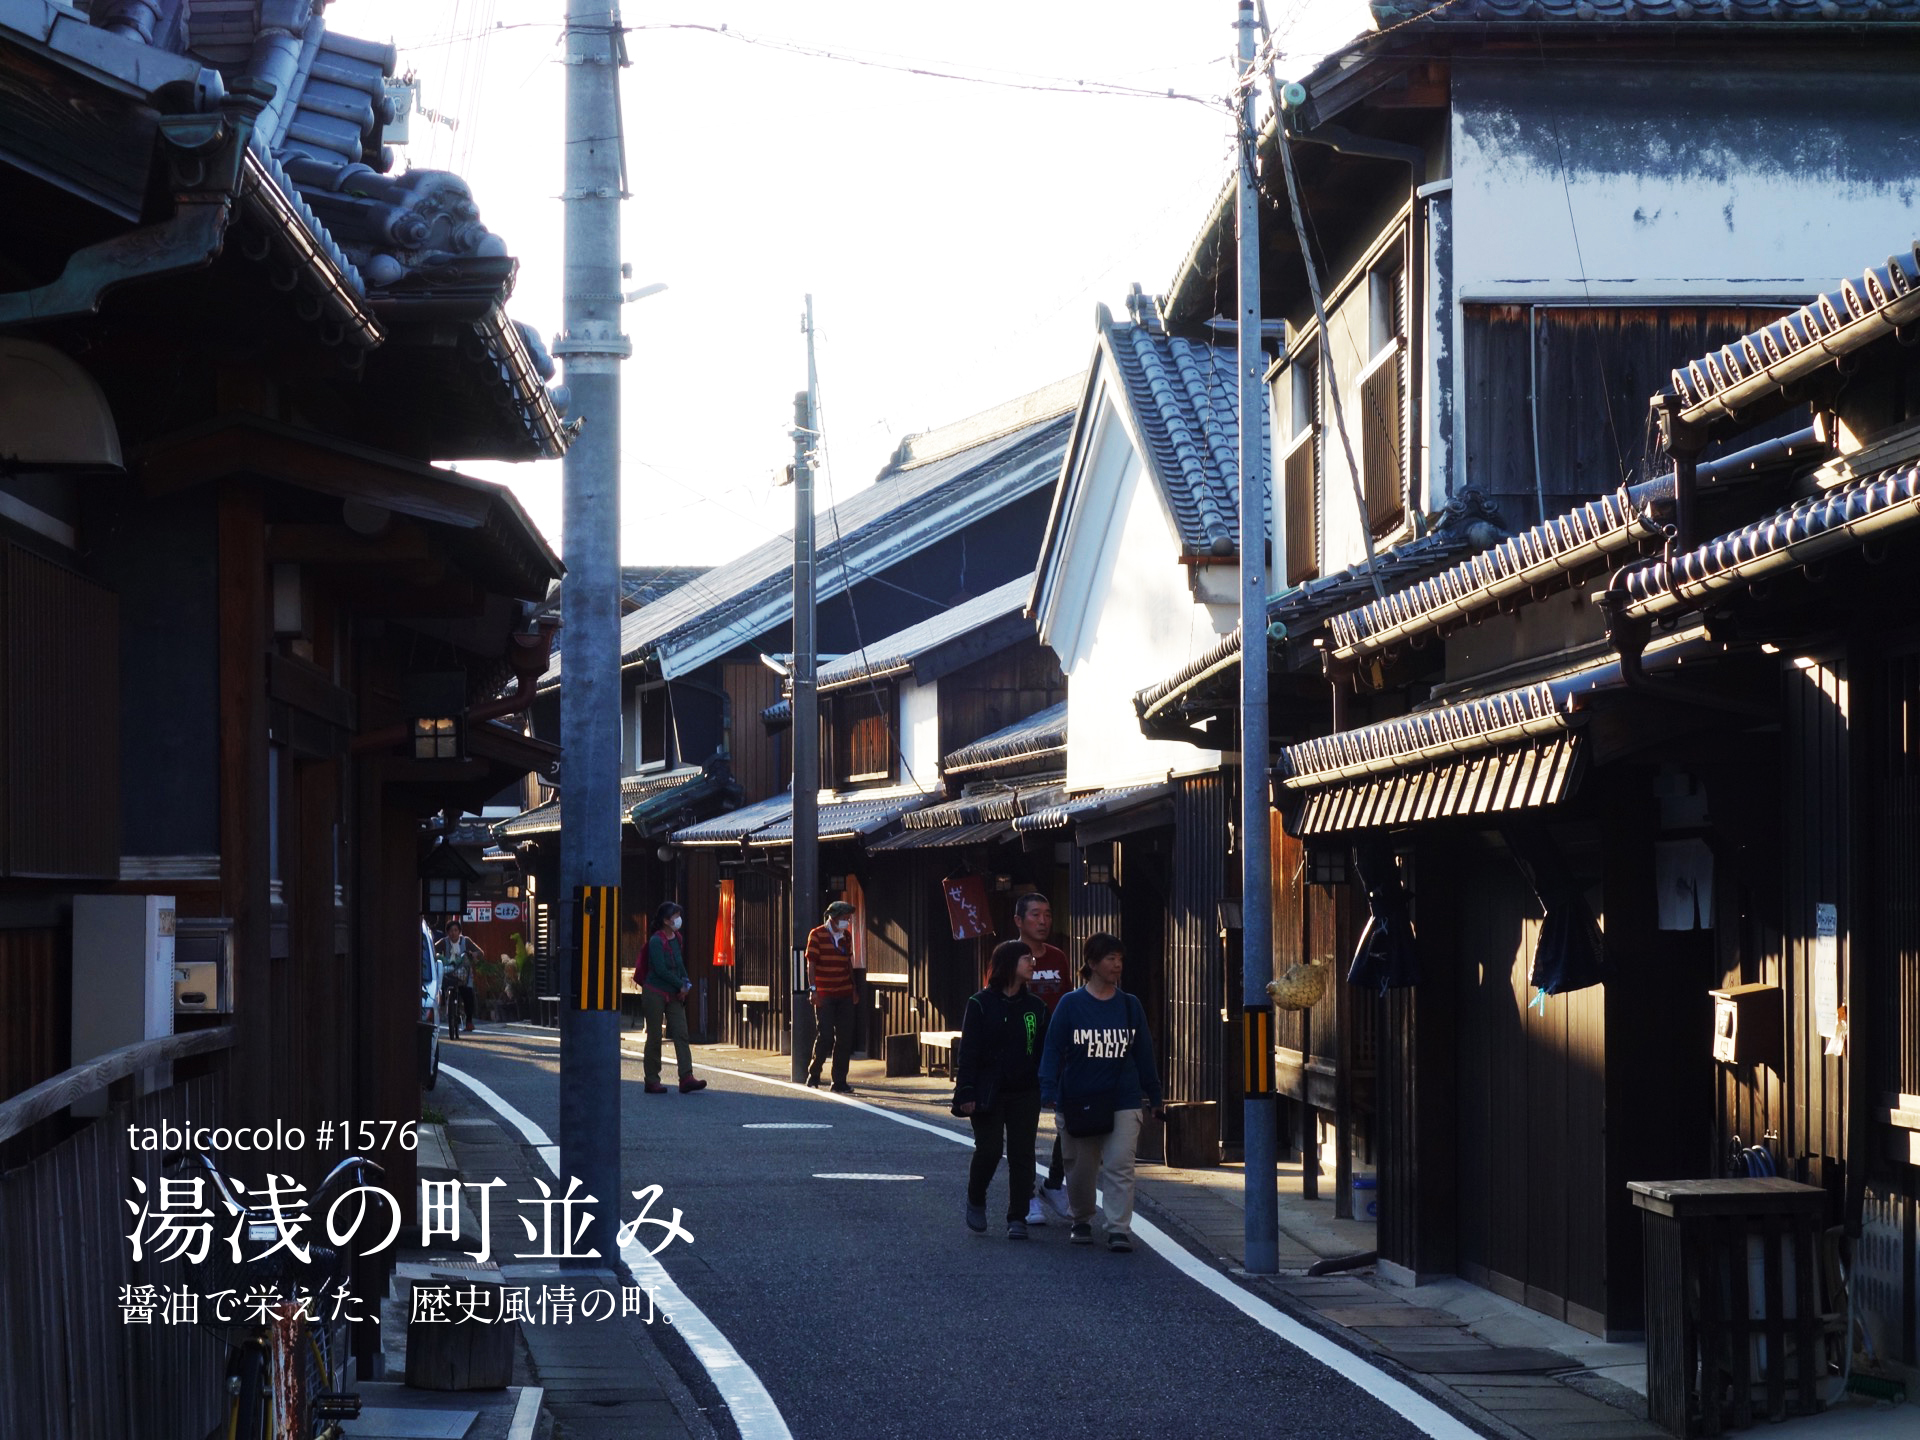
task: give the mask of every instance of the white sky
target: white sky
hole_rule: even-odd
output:
[[[622,557],[627,564],[720,562],[791,527],[791,492],[774,484],[789,457],[792,395],[806,383],[800,313],[811,292],[833,499],[869,484],[902,436],[962,418],[1084,368],[1091,353],[1096,301],[1122,315],[1130,282],[1165,290],[1230,170],[1225,110],[1182,101],[1045,93],[905,74],[664,25],[726,25],[731,33],[902,63],[1053,83],[1080,78],[1218,97],[1232,81],[1235,0],[982,0],[943,7],[862,0],[685,0],[677,7],[627,0],[630,58],[622,85],[632,199],[622,210],[629,289],[658,280],[670,288],[625,310],[636,354],[624,367]],[[555,62],[566,0],[334,0],[326,14],[331,29],[400,45],[402,69],[421,73],[425,104],[459,119],[458,130],[419,122],[401,163],[458,170],[522,267],[510,313],[551,337],[561,324],[561,129],[564,68]],[[1367,25],[1362,0],[1276,0],[1268,6],[1297,72]],[[462,467],[512,484],[548,537],[560,543],[560,464]]]

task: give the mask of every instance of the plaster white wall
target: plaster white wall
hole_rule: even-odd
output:
[[[1912,103],[1910,77],[1877,73],[1854,58],[1844,69],[1825,70],[1809,59],[1789,68],[1555,64],[1550,74],[1523,66],[1458,63],[1453,71],[1453,279],[1458,300],[1802,299],[1910,244],[1917,225],[1915,149],[1920,145],[1920,112]]]
[[[1149,740],[1141,733],[1132,700],[1136,692],[1167,677],[1217,643],[1221,633],[1215,612],[1192,595],[1172,518],[1110,401],[1100,398],[1089,458],[1061,562],[1060,593],[1076,596],[1077,621],[1050,640],[1068,677],[1068,785],[1073,791],[1162,779],[1170,771],[1188,773],[1217,767],[1219,754],[1179,742]]]
[[[903,677],[899,686],[899,733],[901,740],[902,771],[897,778],[901,783],[929,790],[938,786],[940,775],[938,682],[921,685],[909,677]]]

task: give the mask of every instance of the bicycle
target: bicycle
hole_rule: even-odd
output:
[[[472,1008],[466,997],[466,989],[459,981],[449,980],[445,988],[445,1005],[447,1017],[449,1038],[459,1039],[463,1028],[470,1030],[473,1024]]]
[[[230,1348],[222,1382],[226,1417],[221,1440],[341,1440],[340,1421],[359,1417],[361,1397],[337,1388],[344,1375],[345,1324],[327,1316],[327,1304],[344,1284],[352,1256],[320,1243],[308,1243],[306,1262],[286,1248],[239,1261],[215,1261],[215,1277],[233,1283],[208,1295],[245,1294],[258,1315],[238,1320],[200,1318],[200,1323],[226,1340]],[[270,1243],[283,1233],[272,1208],[244,1204],[206,1153],[195,1150],[169,1158],[168,1169],[198,1162],[232,1217],[243,1222],[249,1243]],[[361,1156],[347,1156],[327,1174],[307,1206],[310,1215],[321,1218],[348,1185],[365,1186],[385,1175],[382,1166]],[[209,1250],[210,1257],[232,1253],[218,1244]]]

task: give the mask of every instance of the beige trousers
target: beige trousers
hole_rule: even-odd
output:
[[[1080,1138],[1068,1135],[1057,1114],[1054,1121],[1061,1141],[1069,1206],[1074,1223],[1090,1222],[1094,1212],[1096,1184],[1100,1193],[1100,1208],[1107,1232],[1131,1233],[1136,1154],[1145,1111],[1136,1108],[1115,1111],[1113,1132],[1100,1136]]]

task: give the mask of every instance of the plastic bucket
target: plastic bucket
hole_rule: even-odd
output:
[[[1355,1219],[1378,1220],[1377,1178],[1371,1174],[1355,1174],[1352,1179],[1352,1212]]]

